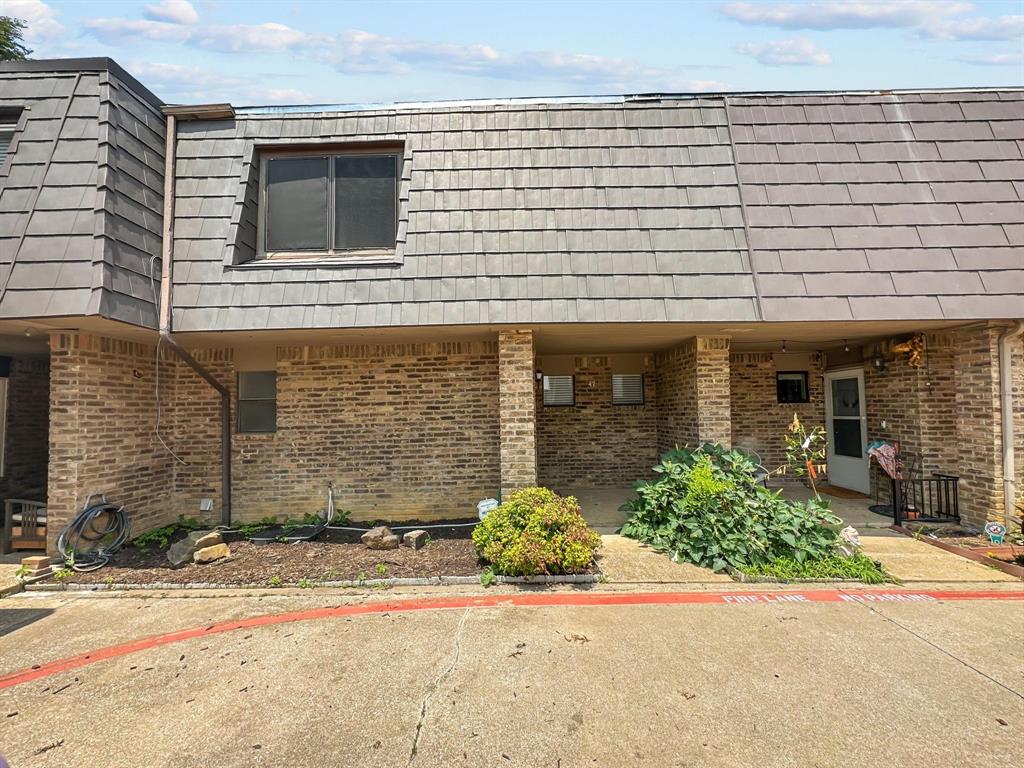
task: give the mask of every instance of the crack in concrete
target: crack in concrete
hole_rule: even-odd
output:
[[[416,757],[422,730],[425,720],[428,704],[445,678],[451,674],[457,665],[461,655],[461,636],[464,625],[470,613],[470,609],[468,606],[463,612],[456,629],[454,641],[454,656],[448,667],[441,672],[430,685],[421,703],[420,712],[408,760],[406,766],[411,766]]]
[[[983,678],[1023,700],[1024,694],[1018,691],[986,673],[950,651],[940,646],[934,642],[879,610],[877,604],[861,603],[871,612],[923,642],[944,655],[968,668]]]

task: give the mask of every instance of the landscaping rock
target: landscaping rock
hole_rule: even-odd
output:
[[[195,542],[197,550],[223,543],[223,539],[220,531],[212,531],[206,532]]]
[[[199,547],[197,542],[205,536],[211,533],[211,531],[192,531],[184,538],[172,544],[167,552],[167,558],[173,567],[179,567],[193,561],[193,555]]]
[[[361,535],[361,540],[369,549],[378,550],[388,550],[400,547],[400,539],[397,535],[393,534],[387,526],[378,526]]]
[[[429,537],[427,531],[423,530],[413,530],[404,534],[402,542],[404,546],[417,550],[425,546]]]
[[[220,543],[194,551],[194,561],[197,563],[208,563],[231,556],[230,555],[230,550],[227,544]]]

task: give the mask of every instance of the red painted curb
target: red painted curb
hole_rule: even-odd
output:
[[[871,590],[856,592],[832,589],[825,590],[789,591],[608,593],[545,593],[427,598],[336,606],[277,614],[269,614],[171,632],[111,646],[0,676],[0,690],[105,660],[186,640],[243,629],[310,620],[372,614],[474,608],[569,606],[579,607],[700,604],[723,605],[818,603],[906,603],[983,600],[1024,600],[1024,592]]]

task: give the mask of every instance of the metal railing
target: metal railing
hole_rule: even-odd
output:
[[[959,513],[958,476],[939,473],[935,473],[930,477],[906,479],[892,478],[891,499],[895,526],[908,521],[933,522],[959,522],[960,517]]]

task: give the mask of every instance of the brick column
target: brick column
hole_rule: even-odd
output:
[[[697,436],[700,443],[710,442],[730,446],[731,440],[730,338],[726,337],[696,337],[695,377],[697,414]]]
[[[960,511],[962,522],[981,527],[987,520],[1004,520],[1001,444],[1001,417],[999,393],[998,340],[1001,328],[986,326],[965,329],[958,332],[955,356],[956,404],[956,439],[960,480]]]
[[[518,488],[534,486],[537,482],[536,438],[534,382],[534,352],[532,331],[500,331],[498,335],[499,361],[500,466],[502,494],[506,494]]]
[[[706,442],[716,442],[728,447],[731,443],[730,344],[729,337],[696,337],[673,349],[656,356],[656,370],[658,413],[658,448],[663,452],[677,445],[695,447]]]

